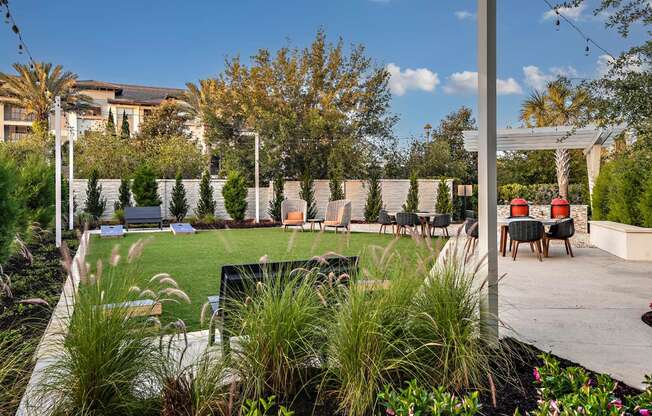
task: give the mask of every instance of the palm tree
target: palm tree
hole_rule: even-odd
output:
[[[540,127],[573,125],[587,112],[590,96],[586,91],[580,88],[572,88],[566,80],[560,79],[549,83],[543,92],[535,91],[522,103],[520,117],[528,127]],[[568,190],[571,158],[568,149],[557,148],[555,152],[555,160],[559,193],[562,198],[568,199]]]
[[[35,63],[31,66],[15,63],[13,67],[18,75],[12,75],[0,72],[0,93],[17,99],[19,105],[25,109],[27,113],[34,116],[36,125],[44,131],[48,131],[48,118],[54,104],[54,98],[60,95],[62,104],[64,110],[79,109],[85,107],[92,101],[90,97],[77,93],[74,88],[77,77],[74,73],[68,71],[64,72],[61,65],[54,66],[50,63]]]

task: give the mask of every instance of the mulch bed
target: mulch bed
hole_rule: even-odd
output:
[[[651,327],[652,327],[652,311],[650,311],[642,315],[642,321]]]

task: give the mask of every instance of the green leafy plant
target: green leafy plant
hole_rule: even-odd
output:
[[[402,207],[405,212],[417,212],[419,203],[418,184],[417,176],[416,172],[413,172],[410,177],[410,184],[406,201]]]
[[[639,205],[639,209],[641,213],[642,217],[642,225],[649,228],[652,228],[652,174],[650,174],[647,180],[644,185],[643,192],[640,198]]]
[[[224,200],[225,209],[234,221],[244,221],[247,207],[247,193],[248,191],[244,176],[237,171],[230,172],[222,189],[222,193]]]
[[[274,193],[273,199],[269,203],[269,207],[268,212],[270,216],[277,222],[281,221],[281,207],[282,203],[285,199],[284,192],[284,178],[282,174],[278,174],[275,179],[273,183]]]
[[[107,133],[114,136],[116,135],[116,132],[115,121],[111,107],[109,107],[109,111],[105,127]]]
[[[135,202],[139,206],[159,206],[162,204],[158,194],[158,186],[155,173],[148,165],[143,165],[135,172],[132,186],[132,190]]]
[[[129,139],[131,135],[129,122],[126,113],[127,112],[123,110],[122,120],[121,123],[120,138],[125,140]]]
[[[196,216],[201,219],[209,215],[215,216],[215,202],[213,198],[213,189],[211,185],[211,177],[210,173],[207,169],[202,176],[199,187],[199,199],[195,212]]]
[[[276,404],[276,396],[269,396],[267,399],[263,398],[256,400],[247,399],[246,402],[242,405],[241,412],[242,416],[272,416],[272,410]],[[279,416],[293,416],[295,412],[289,411],[285,406],[279,406],[276,415]]]
[[[114,204],[114,210],[123,210],[127,207],[131,207],[131,199],[130,180],[126,178],[122,178],[120,184],[118,191],[118,200]]]
[[[95,221],[99,220],[103,215],[106,208],[106,199],[102,197],[102,186],[99,182],[98,174],[97,170],[93,170],[88,179],[86,193],[86,199],[84,211],[91,215]]]
[[[7,259],[10,253],[11,244],[14,240],[17,231],[19,210],[19,202],[16,197],[15,193],[17,186],[17,172],[15,166],[11,160],[0,153],[0,210],[3,214],[0,217],[0,266]]]
[[[329,162],[328,166],[329,170],[328,174],[329,174],[330,201],[341,200],[345,198],[344,192],[342,184],[343,180],[343,173],[342,168],[341,157],[334,149],[329,156]]]
[[[310,173],[307,171],[305,171],[301,179],[299,197],[307,202],[307,219],[312,219],[316,218],[317,212],[315,197],[314,192],[314,180]]]
[[[480,407],[479,393],[475,392],[459,397],[446,391],[442,386],[432,391],[427,390],[419,385],[415,379],[407,382],[407,386],[397,391],[387,384],[384,390],[378,396],[385,410],[385,414],[392,416],[425,416],[429,415],[438,416],[456,415],[465,416],[471,416],[479,413]]]
[[[21,202],[20,229],[25,230],[35,223],[39,225],[42,229],[47,229],[53,223],[55,208],[54,203],[55,195],[54,166],[47,163],[47,161],[41,156],[31,155],[22,165],[18,173],[19,182],[16,192],[16,198]]]
[[[185,187],[182,181],[182,177],[180,172],[178,172],[175,180],[175,184],[172,190],[172,192],[169,210],[170,214],[175,218],[177,222],[183,221],[187,214],[189,209],[189,205],[187,201]]]
[[[365,205],[364,216],[366,222],[376,222],[378,219],[379,213],[383,206],[381,185],[380,182],[380,173],[378,168],[372,168],[366,184],[367,188],[367,197]]]
[[[435,207],[436,212],[446,214],[452,214],[453,210],[450,194],[450,190],[448,186],[446,181],[442,179],[439,182],[437,190],[437,195]]]

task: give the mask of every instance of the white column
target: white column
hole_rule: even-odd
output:
[[[260,200],[259,177],[259,137],[258,133],[254,133],[255,143],[255,205],[256,203],[255,212],[255,222],[258,223],[260,222]]]
[[[586,157],[588,178],[589,193],[590,199],[589,204],[592,205],[592,198],[593,190],[595,183],[600,171],[601,163],[601,159],[602,145],[592,145],[586,153]]]
[[[74,219],[74,193],[73,189],[74,183],[74,144],[76,137],[76,127],[74,133],[71,128],[71,130],[69,133],[68,141],[69,163],[69,173],[68,177],[69,179],[68,194],[69,192],[68,199],[69,208],[68,217],[68,229],[73,231]]]
[[[478,34],[478,71],[479,93],[478,111],[479,135],[478,174],[479,196],[478,200],[479,206],[479,258],[486,256],[487,304],[487,313],[484,314],[486,335],[490,340],[497,341],[498,335],[497,224],[496,140],[497,136],[496,105],[496,0],[478,0],[478,16],[477,20]]]
[[[54,122],[55,126],[55,234],[56,248],[61,246],[62,231],[61,228],[62,224],[61,217],[61,183],[62,169],[61,140],[61,105],[60,96],[55,96],[55,118]]]

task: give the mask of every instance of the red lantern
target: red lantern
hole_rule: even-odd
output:
[[[560,198],[556,198],[551,201],[551,209],[550,214],[551,218],[555,219],[560,218],[570,218],[570,206],[569,202],[565,199]]]
[[[529,216],[529,207],[528,202],[524,199],[520,198],[516,198],[511,201],[510,206],[510,217],[525,217]]]

